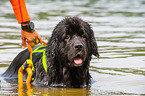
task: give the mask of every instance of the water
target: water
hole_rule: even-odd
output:
[[[95,82],[92,84],[91,88],[44,88],[31,86],[28,89],[26,85],[23,86],[23,90],[24,94],[31,94],[39,96],[45,95],[60,96],[85,96],[108,95],[145,95],[145,0],[26,0],[27,7],[31,18],[35,23],[37,32],[39,33],[46,42],[56,24],[65,17],[74,16],[80,17],[91,24],[95,34],[98,44],[99,48],[100,58],[93,57],[91,63],[90,72]],[[17,54],[22,50],[21,46],[20,27],[16,20],[10,4],[8,0],[1,0],[0,3],[0,74],[6,70],[10,63]],[[0,91],[0,95],[18,95],[18,84],[15,82],[8,82],[0,77],[1,82]]]

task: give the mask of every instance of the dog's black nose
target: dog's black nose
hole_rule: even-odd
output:
[[[82,48],[83,47],[81,43],[77,44],[75,44],[75,49],[77,50],[81,50]]]

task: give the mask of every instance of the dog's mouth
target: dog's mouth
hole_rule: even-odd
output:
[[[77,54],[71,58],[68,58],[69,62],[68,60],[68,66],[71,67],[78,67],[83,65],[85,60],[84,56],[85,57],[83,54],[79,53]]]
[[[74,60],[74,63],[78,65],[81,64],[82,64],[82,59],[78,57],[77,56]]]
[[[75,57],[74,60],[74,65],[77,66],[81,66],[83,62],[83,60],[80,55],[79,55]]]

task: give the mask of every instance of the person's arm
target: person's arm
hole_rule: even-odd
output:
[[[25,0],[10,0],[11,3],[16,17],[19,24],[20,23],[26,22],[32,20],[30,18],[25,4]]]
[[[31,47],[35,47],[35,44],[41,43],[42,44],[44,42],[41,38],[39,34],[36,32],[34,28],[31,29],[30,27],[32,23],[31,22],[30,24],[31,20],[28,13],[25,3],[25,0],[10,0],[11,4],[12,4],[13,10],[17,19],[18,23],[21,23],[21,28],[22,28],[21,32],[22,44],[22,48],[25,48],[26,46],[26,42],[29,43]]]

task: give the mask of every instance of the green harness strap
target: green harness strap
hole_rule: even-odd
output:
[[[47,74],[47,67],[46,60],[46,56],[45,52],[46,50],[42,49],[47,47],[45,46],[41,46],[37,48],[32,52],[31,56],[32,54],[32,59],[33,57],[33,53],[34,53],[42,52],[43,53],[42,58],[42,62],[44,69],[46,72]],[[34,67],[34,64],[32,64],[32,72],[35,68]]]

